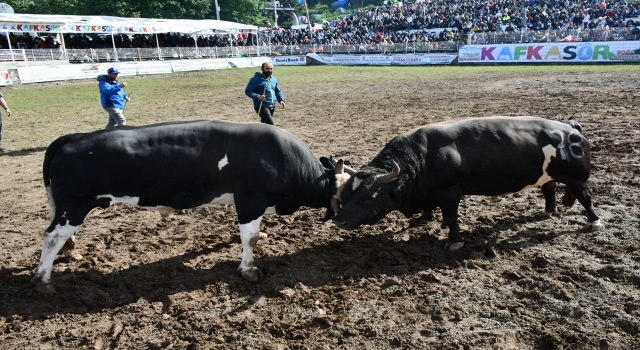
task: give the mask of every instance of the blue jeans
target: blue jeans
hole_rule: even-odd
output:
[[[105,127],[105,129],[113,129],[117,124],[117,126],[121,126],[126,125],[126,120],[123,114],[123,109],[118,108],[114,107],[106,107],[104,108],[109,114],[109,119]]]
[[[2,140],[2,112],[0,112],[0,144]]]

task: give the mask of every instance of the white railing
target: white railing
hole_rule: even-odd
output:
[[[319,54],[381,54],[414,53],[457,53],[460,46],[467,45],[549,42],[557,42],[570,35],[581,41],[640,40],[640,35],[633,32],[633,28],[622,27],[607,29],[576,29],[521,32],[494,32],[461,34],[460,39],[452,42],[442,41],[409,42],[392,44],[383,42],[371,44],[338,44],[276,45],[264,43],[258,46],[214,47],[188,47],[130,48],[69,49],[65,51],[59,48],[53,49],[26,49],[0,50],[0,62],[15,61],[34,61],[67,60],[71,63],[91,63],[125,61],[163,60],[206,58],[216,58],[291,55],[301,55],[312,52]]]

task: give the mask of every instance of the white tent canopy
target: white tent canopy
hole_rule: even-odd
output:
[[[250,32],[257,33],[257,26],[225,21],[211,20],[165,19],[129,18],[106,16],[81,16],[59,15],[12,14],[8,13],[0,15],[0,31],[17,32],[81,33],[100,33],[109,34],[113,33],[144,34],[165,33],[172,32],[206,34]]]

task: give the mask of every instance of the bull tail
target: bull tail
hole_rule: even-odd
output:
[[[50,165],[55,153],[59,148],[73,140],[73,134],[69,134],[58,138],[50,144],[45,153],[45,156],[43,164],[43,178],[48,198],[50,218],[53,220],[55,215],[56,207],[51,187],[50,172]]]
[[[570,190],[568,186],[567,185],[565,193],[561,200],[561,202],[564,206],[568,207],[572,207],[575,203],[577,199]]]

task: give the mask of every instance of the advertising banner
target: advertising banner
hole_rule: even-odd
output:
[[[123,63],[125,62],[116,62],[114,63],[104,63],[97,65],[101,75],[102,74],[107,74],[107,70],[112,67],[118,69],[120,77],[125,76],[132,76],[138,73],[138,62]]]
[[[280,56],[276,57],[273,57],[272,60],[274,66],[291,65],[306,65],[306,57],[304,56]]]
[[[106,72],[109,67],[105,66],[101,73],[101,68],[99,64],[75,64],[71,66],[78,69],[70,69],[66,70],[67,74],[65,79],[95,79],[98,75],[103,74],[107,74]]]
[[[364,64],[362,56],[339,55],[338,55],[334,56],[332,56],[329,64],[342,65],[360,65]]]
[[[230,68],[229,63],[227,59],[203,59],[205,60],[201,60],[201,65],[203,70],[207,70],[222,69]]]
[[[138,62],[138,67],[137,74],[154,74],[171,73],[172,71],[171,63],[167,62],[149,61],[142,62]]]
[[[236,68],[246,68],[253,67],[252,60],[251,58],[231,58],[228,60],[230,66]]]
[[[75,65],[56,65],[54,66],[36,66],[18,67],[17,70],[21,83],[30,83],[51,81],[66,80],[68,76],[80,75],[80,68]]]
[[[202,64],[200,60],[173,60],[172,62],[171,60],[171,65],[173,72],[196,71],[201,70],[202,68]]]
[[[612,41],[610,42],[565,42],[497,45],[468,45],[460,48],[458,62],[463,63],[509,63],[566,62],[570,63],[591,62],[640,61],[640,41]]]
[[[7,69],[0,69],[0,86],[1,86],[11,85],[12,83],[11,82],[10,75]]]
[[[393,57],[392,56],[382,55],[363,55],[362,58],[362,64],[371,65],[391,65],[393,61]]]
[[[272,61],[271,58],[267,57],[255,57],[251,59],[252,61],[252,65],[255,67],[263,66],[261,65],[265,62],[270,62]]]
[[[327,65],[420,65],[443,64],[451,64],[458,55],[456,54],[410,54],[388,55],[362,55],[358,56],[342,55],[327,56],[310,53],[307,56]]]

